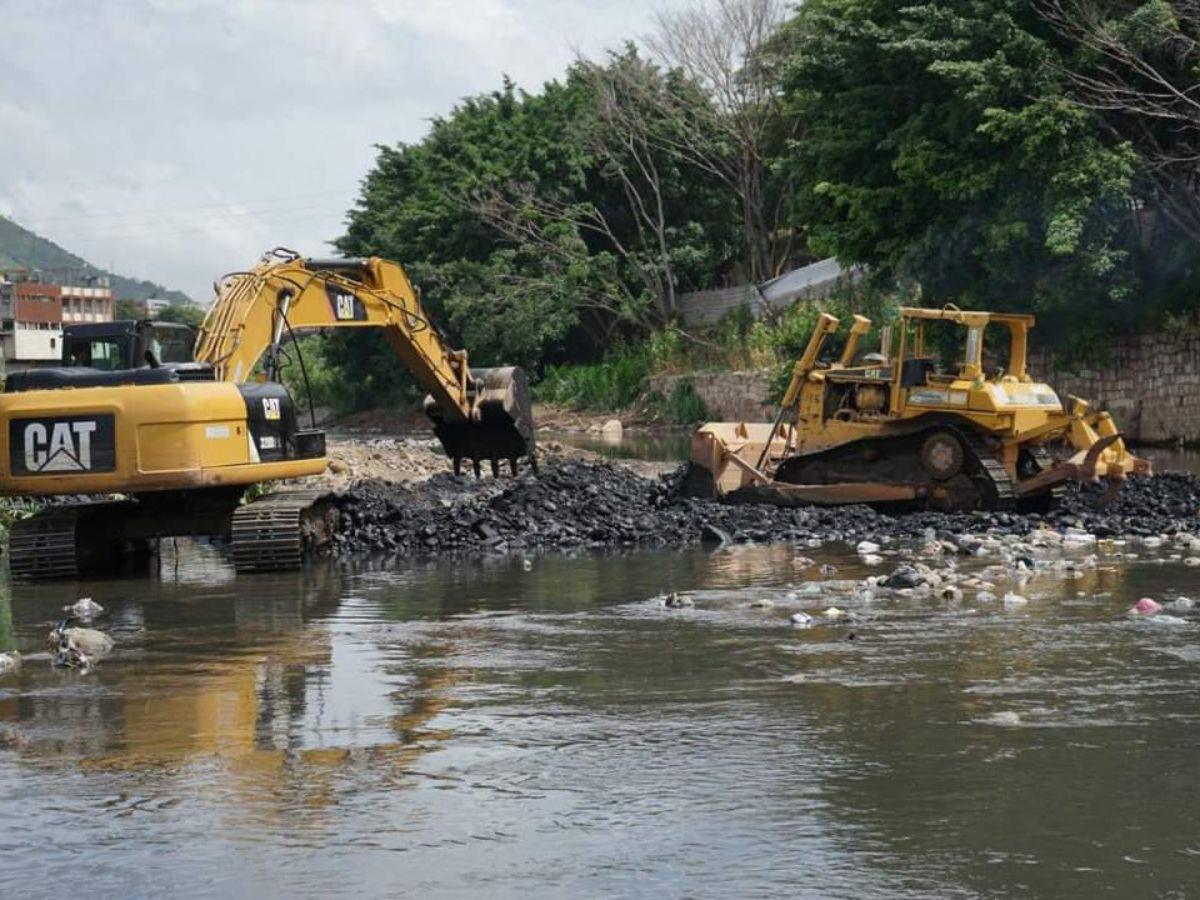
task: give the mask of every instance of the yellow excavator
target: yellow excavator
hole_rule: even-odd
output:
[[[229,536],[238,571],[294,568],[300,564],[305,547],[329,538],[333,513],[318,491],[281,491],[243,504],[251,485],[320,474],[326,467],[324,432],[300,426],[295,402],[279,379],[297,333],[326,328],[379,328],[414,377],[429,391],[424,407],[457,474],[468,459],[478,475],[481,463],[509,462],[514,475],[522,458],[537,468],[528,381],[520,368],[470,369],[466,351],[452,349],[428,316],[401,265],[382,259],[307,259],[281,248],[269,252],[254,268],[226,276],[196,338],[194,361],[173,364],[156,357],[157,342],[141,340],[144,366],[107,370],[83,364],[9,374],[0,398],[0,495],[38,497],[58,495],[121,495],[117,498],[84,503],[51,503],[34,516],[14,523],[9,540],[10,571],[15,578],[61,578],[108,568],[133,554],[148,553],[157,538],[188,535]],[[92,348],[73,344],[74,359],[95,359]]]
[[[702,425],[693,436],[689,480],[690,492],[738,501],[790,504],[916,504],[938,510],[1013,509],[1046,510],[1070,482],[1108,481],[1110,497],[1128,475],[1150,474],[1150,463],[1130,453],[1110,414],[1090,411],[1087,403],[1071,396],[1065,406],[1052,388],[1027,373],[1027,343],[1034,316],[960,310],[951,305],[941,309],[901,308],[897,322],[884,331],[881,351],[856,360],[859,341],[873,326],[868,318],[856,315],[838,360],[821,362],[822,348],[841,323],[826,312],[820,316],[803,355],[797,362],[774,423],[719,422]]]

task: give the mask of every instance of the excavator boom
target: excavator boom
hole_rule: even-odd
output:
[[[379,258],[305,259],[290,251],[275,249],[251,270],[227,275],[217,286],[217,297],[197,336],[195,361],[212,366],[217,380],[245,383],[262,363],[269,380],[278,379],[281,344],[297,332],[331,328],[380,328],[406,368],[429,392],[424,408],[457,472],[463,459],[496,463],[506,458],[515,467],[520,458],[535,459],[532,415],[526,376],[518,367],[470,370],[466,351],[452,349],[422,308],[419,297],[400,264]]]

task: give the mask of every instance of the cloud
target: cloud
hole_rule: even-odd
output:
[[[0,143],[0,211],[98,264],[207,297],[214,276],[251,263],[265,248],[281,244],[312,253],[325,253],[374,158],[374,144],[418,140],[432,119],[468,95],[494,89],[506,73],[529,90],[561,74],[577,49],[594,54],[639,34],[650,22],[645,5],[631,0],[459,0],[110,0],[104,3],[0,1],[7,48],[0,66],[0,117],[9,138]]]

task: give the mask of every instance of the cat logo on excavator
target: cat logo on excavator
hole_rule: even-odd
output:
[[[112,415],[97,417],[68,417],[52,419],[15,419],[10,422],[10,463],[15,472],[32,475],[101,471],[111,471],[114,459]]]

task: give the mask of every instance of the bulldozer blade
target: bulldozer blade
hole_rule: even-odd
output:
[[[472,400],[471,416],[466,419],[440,407],[430,395],[425,398],[424,408],[434,425],[434,432],[451,460],[470,459],[477,474],[482,461],[486,461],[494,467],[499,460],[534,459],[536,450],[530,394],[526,375],[520,367],[470,369]]]
[[[1087,451],[1082,464],[1082,470],[1086,473],[1094,473],[1096,468],[1096,464],[1101,454],[1123,436],[1118,432],[1100,439],[1093,444]]]
[[[1043,493],[1061,484],[1071,481],[1089,481],[1096,477],[1096,467],[1101,454],[1122,437],[1119,433],[1100,438],[1086,451],[1082,451],[1071,458],[1020,482],[1016,487],[1017,494],[1022,497]],[[1119,480],[1110,480],[1109,492],[1114,496],[1120,485]]]

